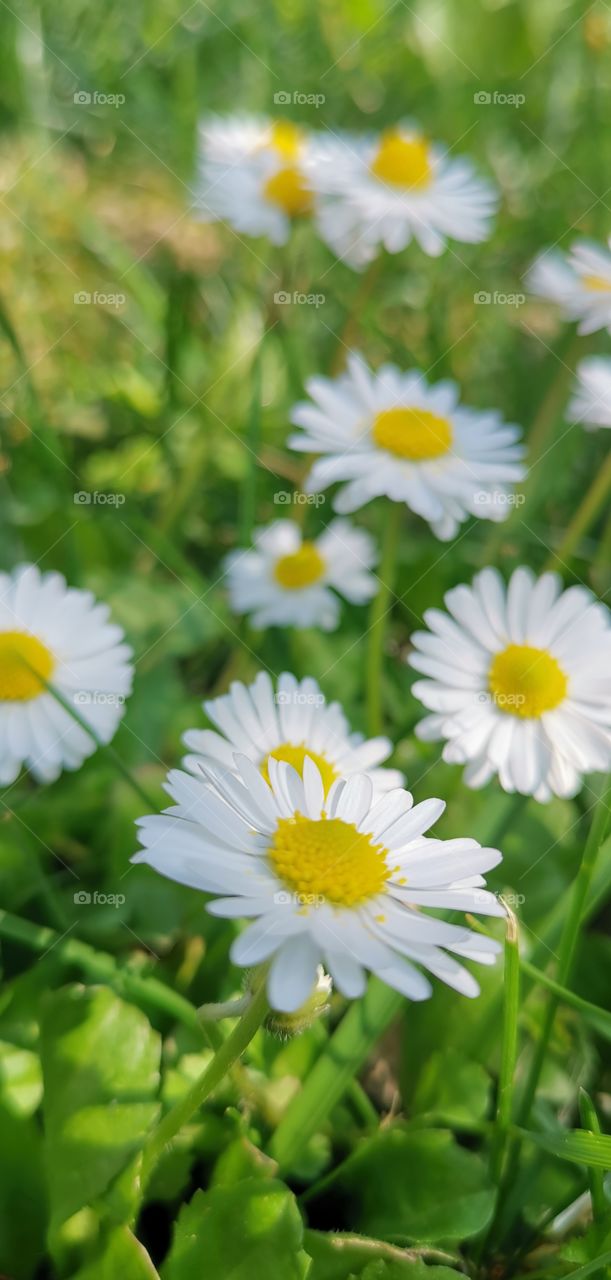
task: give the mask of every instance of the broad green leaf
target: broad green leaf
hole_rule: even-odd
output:
[[[39,1056],[27,1049],[18,1048],[11,1044],[1,1042],[0,1047],[0,1094],[6,1106],[15,1114],[30,1115],[36,1111],[42,1095],[42,1082]]]
[[[128,1280],[159,1280],[158,1273],[144,1247],[126,1227],[120,1227],[112,1230],[100,1249],[96,1252],[96,1256],[74,1275],[70,1280]]]
[[[15,1115],[0,1104],[0,1274],[15,1280],[31,1280],[44,1252],[46,1217],[45,1191],[42,1170],[42,1143],[39,1129],[30,1117]]]
[[[53,993],[44,1003],[41,1033],[41,1054],[44,1082],[44,1109],[47,1169],[53,1233],[64,1221],[103,1194],[141,1148],[145,1134],[156,1116],[159,1079],[160,1040],[143,1013],[118,998],[107,988],[84,988],[75,984]]]
[[[467,1126],[484,1118],[489,1106],[491,1082],[488,1074],[480,1064],[470,1059],[451,1047],[433,1054],[421,1074],[415,1094],[410,1107],[410,1114],[426,1114],[434,1116],[440,1124]]]
[[[303,1248],[303,1224],[293,1194],[279,1181],[255,1178],[203,1192],[199,1190],[179,1215],[171,1250],[162,1272],[163,1280],[203,1280],[204,1276],[220,1280],[306,1280],[310,1262]]]
[[[445,1130],[412,1130],[398,1126],[381,1132],[363,1142],[326,1184],[325,1195],[337,1201],[344,1228],[392,1240],[431,1244],[467,1239],[484,1229],[491,1217],[494,1199],[485,1164],[480,1157],[457,1145],[451,1133]]]
[[[428,1266],[423,1259],[416,1257],[413,1252],[381,1241],[353,1235],[329,1234],[307,1229],[304,1238],[305,1247],[312,1260],[312,1268],[308,1275],[308,1280],[383,1280],[456,1280],[456,1272],[447,1266]]]
[[[611,1171],[611,1136],[591,1133],[580,1129],[557,1133],[539,1133],[529,1130],[520,1130],[523,1136],[551,1154],[575,1163]]]

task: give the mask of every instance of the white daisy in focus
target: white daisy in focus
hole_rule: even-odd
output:
[[[232,610],[238,614],[249,614],[255,627],[290,626],[300,629],[311,627],[332,630],[338,626],[340,606],[336,591],[355,604],[364,603],[376,593],[376,579],[370,571],[377,559],[374,541],[366,531],[354,527],[347,520],[334,520],[316,540],[304,539],[299,525],[291,520],[279,520],[255,532],[251,551],[236,550],[227,557],[225,562]]]
[[[248,118],[233,118],[205,120],[200,129],[200,157],[197,208],[204,219],[211,221],[223,220],[240,232],[253,236],[266,236],[273,244],[284,244],[289,236],[293,220],[310,214],[313,207],[313,196],[306,170],[310,143],[308,134],[290,122]]]
[[[306,756],[312,759],[318,768],[326,791],[338,778],[364,772],[370,777],[376,794],[402,785],[405,777],[397,770],[377,767],[392,753],[392,743],[384,737],[366,740],[361,734],[352,733],[339,703],[328,704],[317,682],[310,677],[299,681],[290,672],[279,676],[276,691],[267,672],[260,672],[250,686],[237,682],[232,683],[229,693],[204,703],[204,710],[217,730],[189,730],[183,738],[191,753],[183,759],[184,767],[200,779],[205,766],[217,766],[234,772],[235,751],[239,751],[255,764],[267,781],[270,758],[290,764],[302,775]]]
[[[587,334],[603,328],[611,329],[611,237],[607,248],[585,239],[574,242],[568,257],[555,250],[544,252],[536,259],[526,276],[526,285],[532,293],[554,301],[562,308],[565,318],[571,321],[579,321],[578,333]]]
[[[572,421],[580,423],[589,431],[602,427],[611,427],[611,358],[595,357],[587,357],[577,365],[577,387],[568,407],[568,416]]]
[[[360,775],[336,781],[326,796],[321,772],[310,758],[304,761],[303,779],[287,762],[269,760],[269,786],[254,763],[239,755],[234,764],[236,775],[208,770],[206,782],[176,770],[169,775],[167,789],[176,805],[162,814],[141,818],[139,825],[143,850],[133,857],[172,879],[215,896],[206,906],[213,915],[254,920],[232,944],[231,957],[236,965],[250,967],[269,962],[267,993],[273,1009],[292,1013],[306,1001],[316,983],[318,964],[322,964],[344,996],[355,998],[364,993],[366,969],[414,1001],[429,997],[432,987],[422,968],[468,997],[478,995],[478,983],[460,961],[466,959],[492,964],[499,947],[492,939],[426,914],[426,908],[503,915],[505,910],[494,895],[484,889],[483,874],[501,861],[501,854],[470,839],[439,840],[424,835],[446,807],[434,798],[414,806],[411,794],[400,789],[375,799],[371,779]]]
[[[305,385],[313,403],[300,403],[292,410],[291,421],[303,429],[303,433],[289,437],[291,449],[328,455],[314,463],[305,487],[310,491],[321,491],[337,481],[348,481],[333,501],[337,512],[353,512],[375,497],[384,496],[402,503],[429,522],[436,536],[444,540],[452,538],[468,514],[500,522],[508,516],[512,497],[509,487],[526,476],[519,427],[504,422],[496,411],[477,411],[460,406],[458,386],[449,380],[430,386],[419,372],[404,373],[390,364],[373,373],[360,356],[351,354],[346,372],[334,380],[316,376]]]
[[[564,591],[558,574],[546,573],[537,580],[529,569],[521,567],[514,572],[506,589],[499,572],[489,567],[476,575],[471,586],[461,585],[445,594],[447,613],[430,608],[423,617],[431,631],[412,635],[415,650],[408,662],[427,678],[414,683],[413,692],[432,713],[417,726],[416,735],[425,740],[446,740],[442,758],[449,764],[465,764],[464,782],[479,789],[497,774],[504,790],[533,796],[543,803],[555,795],[569,797],[579,792],[583,773],[608,770],[611,764],[611,614],[587,589],[576,585]]]
[[[397,125],[377,136],[342,135],[319,141],[311,166],[311,182],[317,193],[317,220],[321,236],[339,258],[358,270],[376,257],[381,247],[394,254],[402,251],[414,238],[427,255],[439,256],[448,239],[477,244],[490,236],[490,223],[499,201],[494,187],[477,176],[469,159],[451,157],[441,146],[429,142],[417,129]]]
[[[125,697],[130,692],[132,679],[131,650],[123,641],[123,630],[109,621],[109,608],[97,602],[90,592],[67,587],[64,577],[57,572],[42,573],[31,563],[0,575],[0,783],[13,783],[23,765],[42,783],[54,780],[63,768],[76,769],[97,748],[94,740],[59,703],[47,686],[53,687],[105,744],[111,740],[122,716]]]

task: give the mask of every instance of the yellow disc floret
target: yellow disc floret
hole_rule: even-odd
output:
[[[55,661],[52,654],[40,640],[26,632],[16,631],[0,632],[0,701],[26,701],[37,697],[43,690],[55,667]]]
[[[296,161],[299,155],[302,146],[303,134],[301,129],[290,121],[275,121],[271,127],[271,146],[285,161]]]
[[[428,144],[421,137],[405,138],[399,131],[389,130],[383,134],[378,150],[371,165],[371,172],[385,183],[406,190],[423,189],[429,185],[432,177],[432,169]]]
[[[611,279],[593,275],[586,275],[582,277],[582,284],[586,289],[597,292],[607,292],[611,291]]]
[[[263,192],[266,199],[277,206],[290,217],[295,217],[307,214],[311,211],[313,204],[311,193],[300,170],[294,165],[290,164],[281,168],[265,181]]]
[[[450,450],[453,439],[452,427],[449,421],[424,409],[416,407],[399,407],[382,411],[376,415],[372,430],[373,439],[378,446],[402,458],[414,461],[426,461],[442,456]]]
[[[321,775],[324,788],[326,794],[338,776],[334,768],[324,756],[313,751],[304,744],[295,745],[288,743],[284,743],[273,749],[266,757],[259,769],[265,780],[269,783],[268,763],[271,758],[287,763],[294,768],[303,777],[304,761],[306,756],[310,757],[316,765]]]
[[[556,659],[545,650],[526,645],[512,644],[496,655],[491,665],[489,673],[489,689],[496,705],[502,711],[524,718],[538,717],[555,708],[563,701],[567,693],[568,679]]]
[[[360,833],[355,825],[336,818],[311,820],[296,812],[295,817],[279,819],[268,855],[274,871],[292,893],[305,905],[317,905],[325,901],[335,906],[352,907],[380,893],[390,875],[385,858],[387,852],[383,845],[374,845],[368,835]]]
[[[274,567],[274,576],[277,582],[284,588],[290,590],[298,590],[310,586],[319,581],[323,577],[326,567],[325,561],[313,542],[304,540],[298,551],[279,558]]]

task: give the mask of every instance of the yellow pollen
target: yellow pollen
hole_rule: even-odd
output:
[[[0,632],[0,701],[26,701],[37,697],[43,690],[55,667],[55,660],[45,645],[33,635],[19,631]]]
[[[303,776],[304,763],[306,756],[310,757],[319,769],[326,794],[338,776],[334,768],[325,757],[313,751],[304,744],[296,745],[285,743],[275,748],[269,753],[260,767],[260,771],[265,780],[269,783],[268,763],[271,758],[287,763],[295,768],[299,775]]]
[[[372,429],[373,439],[379,447],[385,449],[399,457],[415,461],[424,461],[443,456],[450,450],[453,439],[452,427],[449,421],[432,413],[428,410],[415,407],[400,407],[382,411],[376,415]]]
[[[611,280],[600,276],[592,275],[586,275],[582,277],[582,283],[585,288],[592,291],[606,292],[611,291]]]
[[[281,168],[264,183],[263,193],[266,199],[280,208],[290,217],[295,217],[307,214],[311,211],[313,204],[311,193],[299,169],[295,165],[291,164]]]
[[[378,151],[371,165],[371,172],[385,183],[404,189],[423,189],[429,185],[432,177],[432,169],[430,161],[428,144],[421,138],[406,139],[396,129],[383,133]]]
[[[298,551],[281,557],[276,563],[273,571],[276,581],[284,588],[290,590],[299,590],[318,582],[322,577],[326,568],[325,561],[314,543],[306,540],[302,544]]]
[[[356,826],[336,818],[311,820],[296,812],[293,818],[279,819],[269,852],[270,861],[276,874],[303,905],[320,905],[323,900],[335,906],[351,907],[382,892],[390,873],[385,863],[386,850],[383,845],[373,845],[369,836],[358,832]]]
[[[271,131],[271,146],[285,161],[297,161],[301,149],[303,133],[299,127],[288,121],[277,121],[272,124]]]
[[[502,711],[524,718],[538,717],[558,706],[566,696],[568,680],[556,659],[546,651],[531,646],[510,644],[507,648],[496,655],[491,665],[488,679],[490,691],[497,707]]]

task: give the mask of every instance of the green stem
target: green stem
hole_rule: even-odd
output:
[[[595,475],[591,485],[570,522],[558,547],[551,555],[545,567],[551,569],[564,565],[570,558],[580,540],[590,528],[603,508],[611,488],[611,454],[608,454],[601,468]]]
[[[246,443],[248,451],[246,462],[246,472],[243,486],[240,519],[240,540],[242,545],[248,547],[251,542],[256,510],[256,502],[257,482],[259,466],[258,461],[260,442],[262,364],[263,338],[257,350],[253,365],[252,376],[252,398],[247,430]]]
[[[368,731],[371,736],[377,736],[382,731],[382,682],[384,647],[387,620],[392,608],[390,601],[393,592],[396,562],[396,556],[402,511],[402,505],[388,501],[385,515],[386,521],[383,539],[381,560],[378,577],[380,586],[371,606],[367,667]]]
[[[593,1217],[595,1222],[605,1222],[609,1215],[609,1203],[606,1197],[604,1185],[604,1172],[601,1168],[590,1166],[588,1172],[592,1202]],[[583,1129],[595,1135],[600,1135],[601,1129],[596,1109],[592,1100],[587,1092],[582,1087],[579,1098],[580,1112]]]
[[[241,1057],[259,1028],[269,1010],[264,983],[255,994],[248,1008],[230,1035],[223,1043],[208,1066],[183,1097],[173,1106],[150,1136],[143,1150],[141,1177],[144,1188],[156,1164],[163,1152]]]
[[[509,911],[506,927],[504,977],[504,995],[501,1064],[499,1078],[495,1136],[492,1147],[491,1168],[494,1181],[498,1186],[503,1171],[511,1122],[518,1040],[518,1022],[520,999],[520,967],[519,938],[516,917]]]

